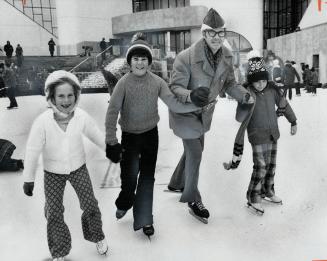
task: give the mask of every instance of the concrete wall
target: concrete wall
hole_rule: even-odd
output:
[[[117,1],[107,0],[60,0],[56,0],[58,31],[58,35],[60,46],[60,55],[73,55],[78,53],[77,44],[84,41],[101,41],[102,37],[105,37],[106,41],[113,37],[112,30],[111,17],[132,12],[132,0],[121,0]]]
[[[268,40],[267,44],[267,48],[273,51],[284,60],[293,60],[299,63],[303,62],[307,64],[311,67],[313,63],[313,55],[319,55],[319,70],[320,82],[325,83],[327,82],[327,23],[319,25],[290,34],[274,38]]]
[[[262,50],[263,46],[263,0],[221,0],[217,1],[211,0],[191,0],[190,3],[192,5],[203,5],[207,7],[216,9],[218,13],[222,16],[226,23],[227,30],[234,31],[244,36],[250,43],[254,49]]]
[[[116,16],[112,18],[113,26],[113,34],[119,34],[128,33],[140,31],[163,31],[169,29],[175,29],[179,30],[192,28],[201,26],[204,17],[208,11],[207,7],[203,6],[190,6],[188,7],[184,7],[164,9],[160,9],[129,14],[126,15]]]
[[[0,1],[0,8],[1,12],[0,19],[0,46],[2,50],[8,39],[14,48],[15,49],[18,43],[22,46],[24,55],[49,55],[48,42],[52,37],[57,44],[58,40],[56,38],[13,7],[4,1]]]

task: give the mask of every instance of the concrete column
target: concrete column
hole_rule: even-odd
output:
[[[166,49],[166,53],[169,53],[171,51],[170,46],[170,31],[167,31],[166,34],[165,41]]]

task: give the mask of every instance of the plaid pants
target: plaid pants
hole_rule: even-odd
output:
[[[45,201],[45,216],[47,220],[47,236],[49,249],[53,258],[65,256],[69,254],[71,247],[71,236],[68,227],[64,221],[64,215],[63,196],[67,180],[70,182],[76,193],[79,199],[80,205],[83,212],[81,217],[83,234],[85,239],[92,242],[97,242],[105,238],[102,228],[101,212],[100,212],[96,198],[95,198],[89,174],[85,164],[68,175],[63,175],[52,173],[45,171],[44,181]]]
[[[249,202],[254,203],[260,203],[265,196],[270,197],[275,194],[274,189],[274,180],[276,164],[277,146],[277,142],[265,144],[256,145],[252,145],[253,155],[253,171],[247,193],[247,198]]]

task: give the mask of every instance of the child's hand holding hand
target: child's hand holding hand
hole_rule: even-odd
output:
[[[237,168],[240,162],[238,159],[236,162],[232,161],[228,162],[229,163],[224,162],[223,165],[226,170],[235,169]]]
[[[24,192],[27,196],[33,196],[34,182],[24,182],[23,188]]]
[[[106,157],[114,163],[117,163],[121,161],[122,155],[122,148],[120,143],[115,143],[117,144],[113,145],[106,144]]]

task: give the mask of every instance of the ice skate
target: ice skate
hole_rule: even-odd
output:
[[[264,200],[274,204],[278,204],[282,205],[282,199],[275,195],[274,195],[270,197],[265,196],[267,197],[264,197]]]
[[[108,245],[106,239],[104,239],[96,243],[96,247],[99,254],[102,255],[106,255],[108,251]]]
[[[189,213],[193,216],[200,221],[205,224],[208,224],[208,219],[210,215],[208,210],[206,209],[202,203],[203,202],[189,202],[188,205],[189,209]]]
[[[167,189],[164,190],[164,192],[177,193],[183,193],[184,188],[178,189],[176,189],[168,185]]]
[[[53,261],[64,261],[64,257],[56,257],[58,258],[53,258]]]
[[[117,220],[122,218],[123,217],[124,217],[127,212],[127,210],[123,210],[117,209],[116,212],[116,216]]]
[[[151,242],[151,238],[150,238],[153,234],[154,236],[154,230],[155,232],[153,225],[147,225],[143,227],[143,232],[147,237],[148,235],[148,238]]]
[[[247,206],[250,210],[254,211],[254,213],[260,216],[262,216],[264,213],[264,209],[262,207],[261,203],[253,203],[247,202]]]

